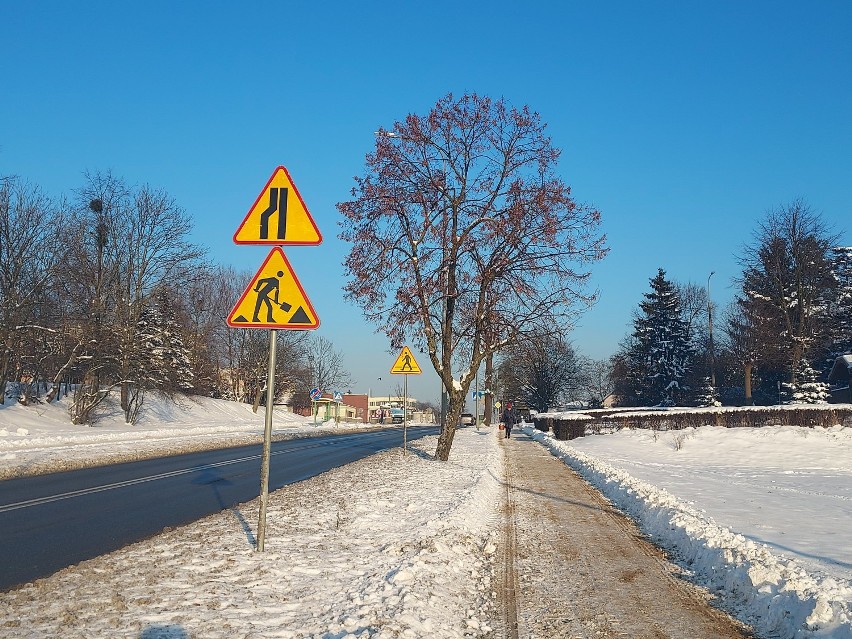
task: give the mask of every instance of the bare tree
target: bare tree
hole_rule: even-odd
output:
[[[43,340],[45,336],[38,337],[32,334],[52,330],[45,321],[49,315],[51,278],[56,276],[62,255],[61,230],[64,224],[62,210],[37,187],[12,177],[0,178],[0,405],[5,401],[6,385],[12,367],[22,372],[22,348],[28,335],[31,340]]]
[[[311,334],[307,341],[306,348],[306,354],[312,374],[312,381],[315,387],[327,392],[351,385],[351,374],[344,368],[342,352],[338,351],[330,340],[322,336]]]
[[[527,405],[541,412],[576,399],[579,387],[579,362],[573,347],[561,336],[548,335],[533,337],[511,347],[507,350],[500,367],[503,383],[513,396],[508,396],[504,399],[523,400]]]
[[[690,282],[684,284],[675,282],[675,287],[681,302],[681,317],[686,326],[688,334],[693,342],[697,346],[703,341],[703,337],[707,334],[708,306],[707,289],[703,286]]]
[[[612,363],[608,360],[599,360],[586,357],[579,357],[579,377],[578,382],[585,400],[591,408],[602,408],[604,401],[615,391],[615,385],[612,378]]]
[[[352,245],[345,262],[350,277],[344,291],[388,335],[394,348],[410,338],[426,351],[449,396],[449,412],[436,449],[436,459],[447,460],[466,394],[483,359],[528,334],[547,333],[554,326],[567,326],[580,310],[595,300],[586,290],[589,263],[602,258],[606,252],[604,237],[599,233],[600,212],[574,202],[569,188],[555,172],[560,153],[545,134],[540,116],[525,107],[516,110],[503,101],[471,94],[457,99],[448,94],[425,116],[411,114],[390,129],[379,129],[375,150],[366,157],[366,175],[357,178],[352,200],[337,204],[344,218],[340,237]],[[453,377],[453,361],[463,362],[459,379]]]
[[[165,191],[146,186],[130,188],[120,179],[108,174],[87,174],[87,184],[79,191],[80,215],[76,236],[78,240],[72,270],[76,276],[76,285],[87,301],[89,321],[86,331],[93,338],[85,356],[89,362],[86,382],[81,387],[94,401],[113,387],[119,387],[122,408],[129,424],[137,413],[145,383],[138,373],[141,369],[140,362],[147,356],[138,338],[138,328],[146,297],[161,283],[170,283],[182,300],[186,282],[181,279],[203,255],[203,251],[186,240],[192,227],[190,218]]]
[[[235,400],[236,394],[223,387],[225,377],[224,370],[234,366],[234,361],[229,357],[233,351],[232,340],[240,333],[228,327],[225,318],[242,292],[240,285],[252,277],[247,273],[239,276],[230,268],[205,264],[194,267],[193,271],[178,278],[183,281],[180,309],[181,323],[185,327],[187,344],[191,354],[191,365],[196,393],[218,397],[227,396]]]
[[[753,405],[752,384],[752,373],[757,362],[767,355],[763,349],[761,336],[765,334],[758,319],[753,314],[754,308],[749,305],[741,297],[734,300],[726,310],[724,318],[723,327],[727,348],[743,369],[743,379],[746,405]]]

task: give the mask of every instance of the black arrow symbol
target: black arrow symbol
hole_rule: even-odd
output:
[[[274,212],[279,211],[278,222],[278,226],[276,239],[281,240],[285,240],[286,225],[288,189],[272,187],[269,191],[269,203],[267,209],[260,215],[260,239],[269,239],[269,219]]]

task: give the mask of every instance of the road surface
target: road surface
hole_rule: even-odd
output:
[[[257,445],[181,455],[33,477],[0,481],[0,535],[5,551],[0,570],[0,590],[5,590],[153,535],[165,528],[179,526],[259,496],[261,446]],[[386,430],[273,442],[271,457],[269,491],[305,479],[380,451],[402,446],[402,429]],[[408,427],[408,438],[413,439],[436,432],[435,427]]]

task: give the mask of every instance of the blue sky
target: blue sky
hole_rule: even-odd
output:
[[[711,270],[714,301],[725,304],[738,269],[736,256],[767,209],[803,197],[851,245],[852,203],[852,3],[842,0],[806,2],[360,2],[20,2],[0,1],[0,174],[20,175],[57,196],[82,185],[84,171],[110,170],[132,182],[164,187],[196,220],[195,238],[219,262],[255,272],[269,249],[232,244],[232,235],[276,166],[285,164],[324,237],[320,247],[292,247],[286,252],[322,323],[319,331],[340,347],[356,382],[352,390],[385,394],[400,381],[386,374],[396,356],[342,297],[344,245],[337,240],[335,203],[347,198],[379,126],[389,127],[410,112],[425,113],[444,94],[472,91],[528,105],[542,115],[556,146],[564,150],[559,169],[577,199],[600,208],[612,253],[593,272],[602,297],[571,335],[578,351],[596,357],[609,357],[630,327],[630,316],[659,266],[675,280],[705,285]],[[432,374],[408,379],[412,395],[436,400],[439,386]]]

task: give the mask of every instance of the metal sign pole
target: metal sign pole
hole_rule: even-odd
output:
[[[270,465],[272,424],[276,359],[276,330],[271,328],[270,333],[269,355],[264,439],[261,468],[261,483],[260,506],[256,551],[260,552],[264,550],[264,546],[266,527],[266,513],[267,509]]]
[[[408,376],[406,373],[404,376],[404,391],[403,422],[403,452],[405,456],[407,453],[407,380]]]

